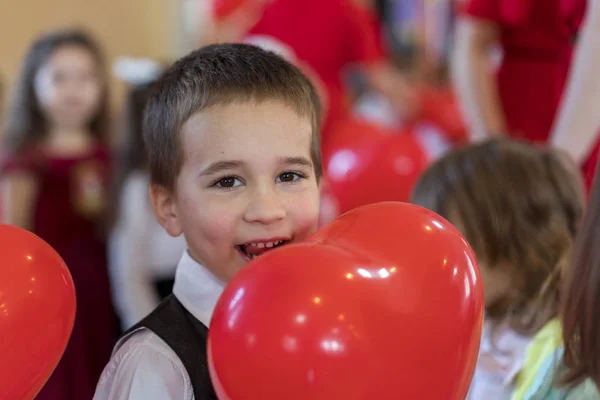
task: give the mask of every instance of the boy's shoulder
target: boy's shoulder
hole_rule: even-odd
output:
[[[150,399],[193,399],[192,385],[186,369],[174,350],[155,333],[145,328],[139,328],[122,338],[116,346],[110,361],[104,370],[98,385],[94,399],[98,400],[111,399],[119,400],[139,398]]]
[[[117,344],[110,361],[103,373],[94,400],[127,400],[132,399],[165,400],[216,399],[208,370],[206,350],[207,327],[193,317],[179,301],[173,293],[162,301],[157,308],[139,323],[126,332]]]
[[[128,333],[119,340],[113,351],[112,359],[124,358],[132,353],[147,354],[145,353],[159,355],[173,361],[178,364],[183,364],[177,356],[174,350],[162,339],[155,333],[149,329],[142,327],[140,327]]]

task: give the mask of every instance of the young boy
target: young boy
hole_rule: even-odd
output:
[[[149,159],[151,185],[150,198],[158,221],[171,236],[185,235],[188,247],[177,267],[173,294],[119,341],[97,387],[95,400],[215,399],[207,367],[206,350],[207,329],[217,300],[227,282],[252,259],[275,247],[303,240],[316,229],[319,206],[318,182],[321,175],[319,140],[320,105],[315,90],[298,69],[274,54],[249,45],[226,44],[205,47],[178,61],[160,80],[146,108],[144,133]]]

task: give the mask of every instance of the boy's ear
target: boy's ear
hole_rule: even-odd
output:
[[[151,184],[149,189],[152,206],[157,220],[170,236],[177,237],[182,234],[182,229],[179,217],[174,193],[166,188],[160,185]]]

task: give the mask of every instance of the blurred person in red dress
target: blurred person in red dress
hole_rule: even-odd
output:
[[[585,132],[585,139],[559,125],[553,135],[553,127],[559,112],[562,98],[579,32],[586,10],[586,0],[462,0],[459,5],[460,19],[457,27],[453,71],[454,80],[465,113],[470,125],[471,138],[477,140],[502,135],[508,135],[533,142],[557,144],[568,150],[574,142],[583,143],[584,148],[571,153],[582,166],[588,186],[591,182],[598,149],[595,132]],[[494,54],[498,57],[497,73],[494,75]]]
[[[403,117],[409,118],[415,114],[418,102],[409,82],[403,74],[387,60],[381,41],[380,24],[373,10],[368,7],[360,6],[353,0],[305,0],[301,1],[289,0],[213,0],[213,14],[218,22],[213,27],[212,35],[205,36],[205,42],[241,41],[246,36],[263,35],[272,37],[292,49],[297,59],[306,64],[318,77],[323,84],[327,95],[328,107],[323,126],[322,142],[326,141],[328,133],[337,122],[345,119],[350,111],[350,100],[344,82],[343,71],[352,64],[358,64],[365,75],[370,86],[386,96]]]
[[[66,262],[74,281],[77,299],[77,314],[72,334],[64,354],[56,369],[36,399],[53,399],[69,400],[91,399],[103,367],[108,360],[117,335],[116,318],[111,304],[106,259],[105,233],[103,228],[109,161],[105,143],[108,111],[107,92],[102,56],[96,43],[85,32],[66,30],[43,35],[34,42],[26,55],[16,90],[6,132],[1,175],[3,202],[2,222],[19,226],[35,233],[51,245]]]

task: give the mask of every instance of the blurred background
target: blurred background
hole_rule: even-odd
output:
[[[322,224],[353,207],[381,200],[408,200],[410,190],[421,172],[431,161],[465,138],[465,131],[448,84],[448,58],[455,12],[449,0],[53,0],[0,0],[0,209],[1,221],[33,231],[59,253],[69,267],[77,293],[77,318],[66,352],[38,399],[89,399],[118,335],[150,312],[172,289],[175,268],[185,246],[184,238],[170,238],[156,222],[148,198],[141,124],[144,105],[153,83],[172,62],[201,46],[221,42],[249,42],[277,52],[304,71],[317,87],[324,109],[322,140],[326,169],[333,172],[323,182]],[[388,191],[364,189],[377,175],[397,180]],[[362,138],[375,144],[365,154]],[[74,384],[69,376],[76,370],[78,379]],[[373,170],[373,159],[380,159]]]
[[[183,18],[185,8],[189,6],[190,0],[156,0],[94,1],[60,0],[49,2],[37,0],[26,0],[22,1],[2,0],[0,47],[0,80],[2,84],[2,104],[6,106],[24,57],[32,41],[44,33],[58,28],[71,27],[79,27],[84,28],[94,35],[101,45],[109,62],[116,60],[120,56],[144,57],[168,62],[184,54],[189,46],[182,23],[188,21]],[[124,82],[112,76],[110,84],[111,88],[111,101],[114,111],[121,105],[127,88]]]
[[[51,30],[66,27],[82,27],[94,35],[101,45],[109,62],[113,62],[120,56],[151,59],[167,63],[174,60],[195,48],[211,24],[211,0],[117,0],[96,1],[58,0],[51,2],[36,0],[2,0],[3,5],[0,20],[2,32],[0,36],[0,81],[2,85],[1,103],[7,107],[9,96],[24,56],[31,42],[40,35]],[[447,0],[431,0],[425,1],[355,0],[357,4],[374,9],[384,15],[385,38],[389,50],[398,63],[404,65],[415,56],[418,44],[426,37],[430,42],[432,51],[445,54],[452,38],[445,33],[450,33],[453,16],[449,6],[451,2]],[[111,103],[115,111],[123,103],[127,85],[122,81],[111,76]],[[428,32],[422,31],[425,18],[432,18],[427,27]]]
[[[325,174],[321,186],[321,224],[359,206],[389,200],[408,202],[416,182],[432,164],[447,152],[484,138],[506,136],[538,144],[549,143],[570,153],[590,188],[600,146],[596,133],[600,120],[594,106],[598,100],[586,98],[585,82],[591,79],[589,69],[576,72],[574,88],[563,114],[558,110],[586,7],[585,0],[151,0],[0,0],[0,220],[35,232],[59,253],[70,269],[77,292],[77,319],[65,356],[37,399],[90,399],[118,335],[144,317],[171,291],[175,268],[186,246],[183,238],[170,238],[156,222],[148,198],[148,181],[141,126],[144,106],[153,84],[173,61],[204,45],[226,42],[247,42],[276,52],[302,70],[316,86],[324,109],[321,139]],[[599,51],[590,51],[591,41],[582,40],[581,65],[596,66]],[[431,185],[437,189],[457,180],[451,170],[446,179]],[[504,170],[508,188],[516,177]],[[490,179],[500,179],[491,166]],[[491,158],[484,151],[480,158],[486,162]],[[77,371],[78,381],[71,381],[72,372]],[[528,184],[517,188],[527,193]],[[555,117],[563,116],[553,129]]]

